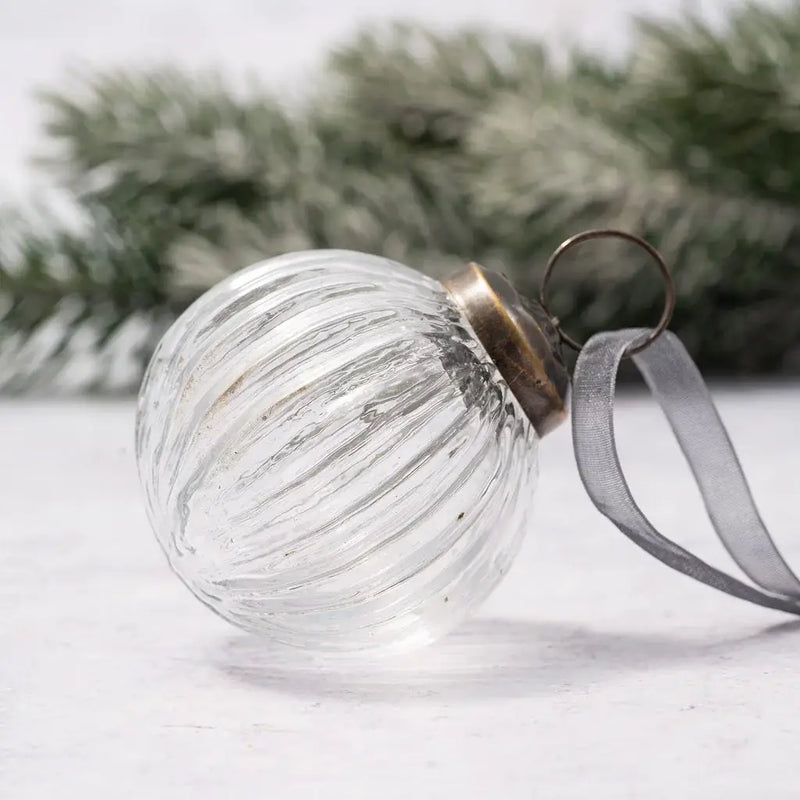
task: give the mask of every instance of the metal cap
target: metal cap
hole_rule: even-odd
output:
[[[500,274],[473,263],[443,280],[442,284],[463,313],[539,435],[543,437],[567,418],[566,405],[569,387],[569,374],[561,357],[558,333],[539,304],[520,296],[509,281]]]

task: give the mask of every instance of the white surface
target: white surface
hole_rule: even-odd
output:
[[[537,521],[514,569],[478,618],[440,645],[398,663],[321,669],[278,653],[214,617],[170,574],[143,517],[133,465],[131,403],[39,404],[0,402],[0,547],[0,797],[15,800],[66,798],[398,798],[698,798],[797,798],[800,791],[799,622],[720,595],[670,571],[631,545],[593,510],[578,484],[566,429],[544,441]],[[722,392],[720,404],[766,517],[794,565],[800,564],[800,541],[796,541],[800,387]],[[642,396],[627,396],[618,413],[623,459],[642,504],[665,529],[720,563],[727,563],[701,517],[701,505],[658,413]]]
[[[31,175],[24,162],[39,145],[39,110],[32,96],[34,89],[64,87],[70,68],[171,63],[194,69],[218,66],[235,80],[252,73],[269,84],[300,83],[333,43],[349,36],[356,25],[398,17],[418,19],[433,25],[452,27],[459,24],[489,24],[539,36],[556,45],[572,39],[607,50],[620,51],[629,37],[632,14],[675,14],[687,0],[439,0],[284,0],[117,0],[1,0],[0,5],[0,198],[31,188]],[[691,7],[716,18],[737,0],[692,0]]]

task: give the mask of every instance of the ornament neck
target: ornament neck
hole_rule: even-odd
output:
[[[567,400],[569,388],[569,374],[561,356],[558,333],[545,312],[539,304],[518,294],[511,283],[501,274],[472,263],[442,281],[444,287],[466,318],[539,435],[544,437],[567,418]]]

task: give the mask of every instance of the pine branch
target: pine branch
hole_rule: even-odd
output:
[[[74,196],[85,223],[72,229],[51,220],[3,225],[0,237],[0,383],[16,390],[48,384],[96,387],[133,385],[159,329],[210,284],[245,264],[287,250],[334,246],[381,253],[437,274],[473,257],[499,267],[532,289],[536,268],[560,239],[585,227],[615,225],[640,232],[659,245],[675,268],[681,295],[676,326],[705,367],[733,370],[800,370],[800,11],[795,5],[779,11],[747,6],[733,13],[724,29],[718,31],[691,17],[676,23],[642,21],[635,52],[620,66],[577,51],[562,68],[552,66],[541,44],[502,34],[468,30],[443,36],[406,24],[366,32],[330,55],[315,93],[303,107],[287,108],[258,87],[237,93],[215,76],[191,77],[174,70],[82,76],[63,91],[44,95],[50,148],[42,163]],[[586,259],[559,274],[558,310],[580,331],[650,322],[660,313],[660,286],[639,254],[621,247],[592,270]],[[108,365],[111,351],[129,367],[127,379]]]
[[[579,229],[613,227],[633,231],[653,242],[674,268],[679,296],[674,327],[708,368],[730,369],[732,363],[767,364],[779,370],[785,345],[776,347],[774,331],[776,319],[790,341],[800,341],[800,207],[744,192],[735,193],[696,179],[691,173],[671,166],[653,139],[638,140],[631,129],[621,138],[617,123],[562,104],[542,105],[533,110],[515,98],[488,116],[471,136],[471,151],[484,168],[475,201],[477,213],[492,225],[521,284],[533,291],[546,256],[559,242]],[[659,317],[662,300],[660,282],[653,278],[652,267],[637,249],[622,246],[607,249],[602,259],[569,265],[561,273],[554,303],[582,337],[612,324],[647,325]]]
[[[174,254],[205,243],[211,252],[230,247],[243,229],[249,229],[248,241],[257,241],[262,257],[292,249],[315,247],[343,247],[384,253],[399,259],[414,251],[441,250],[440,239],[448,236],[455,248],[469,252],[474,230],[463,212],[465,190],[448,166],[433,158],[419,157],[397,143],[386,142],[386,130],[371,140],[356,117],[343,118],[337,105],[325,103],[290,114],[269,98],[255,93],[242,100],[216,80],[195,81],[173,72],[158,72],[133,78],[122,74],[93,78],[72,97],[49,96],[49,130],[62,155],[52,164],[67,163],[63,178],[85,205],[132,220],[148,236],[162,241],[168,266]],[[225,269],[244,267],[255,248],[245,245],[224,259]],[[185,271],[176,283],[187,286]]]
[[[9,214],[0,226],[0,383],[5,391],[15,392],[35,390],[132,390],[137,384],[158,334],[180,308],[164,295],[159,277],[160,266],[152,261],[138,236],[135,249],[126,242],[124,229],[113,230],[96,220],[85,223],[86,230],[77,230],[40,217],[35,226]]]
[[[800,186],[800,148],[797,141],[800,130],[800,6],[792,2],[780,9],[748,4],[734,11],[719,32],[693,15],[673,23],[639,20],[639,39],[629,66],[628,92],[632,103],[653,132],[659,132],[670,159],[699,178],[725,183],[731,192],[747,191],[796,205]]]
[[[375,127],[368,126],[367,136],[374,131],[382,141],[389,134],[408,144],[451,149],[460,143],[476,115],[485,110],[498,92],[524,93],[533,103],[553,78],[543,44],[504,33],[469,28],[449,34],[438,34],[413,24],[395,24],[364,31],[349,44],[333,51],[326,68],[334,80],[333,101],[346,119],[354,116],[361,122],[375,121]]]

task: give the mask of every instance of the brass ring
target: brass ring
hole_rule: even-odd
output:
[[[657,327],[640,342],[629,347],[625,355],[630,356],[642,351],[652,344],[668,327],[675,307],[676,295],[674,280],[671,272],[659,251],[644,239],[634,234],[614,229],[596,229],[582,232],[564,241],[551,255],[546,266],[540,292],[540,304],[550,318],[560,338],[566,345],[579,352],[583,345],[577,342],[562,329],[560,322],[550,311],[547,302],[547,293],[550,281],[558,260],[570,249],[586,241],[601,238],[619,238],[632,242],[646,251],[657,264],[665,283],[665,306]]]

